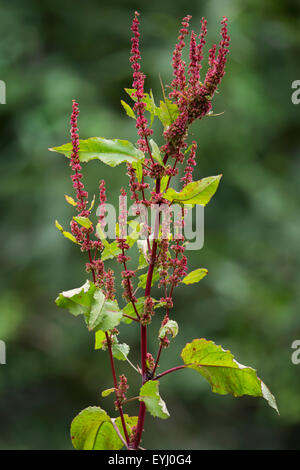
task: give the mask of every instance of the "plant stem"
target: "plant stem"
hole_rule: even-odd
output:
[[[114,385],[115,391],[118,389],[118,385],[116,375],[115,367],[114,362],[111,345],[111,341],[109,336],[107,332],[105,332],[107,343],[110,358],[110,362],[112,371]],[[129,438],[126,426],[122,407],[119,402],[117,396],[117,406],[119,411],[123,429],[127,444],[128,446],[129,442]]]
[[[139,400],[139,396],[134,397],[130,398],[125,401],[124,400],[124,404],[126,404],[130,402],[135,400]]]
[[[146,381],[146,368],[147,346],[147,325],[141,325],[141,356],[142,378],[142,386]],[[146,284],[145,291],[145,297],[150,296],[151,292],[151,287],[154,268],[156,260],[157,244],[157,240],[153,239],[150,264],[148,271]],[[136,450],[139,446],[144,426],[144,424],[146,409],[144,402],[141,402],[140,405],[138,421],[135,441],[134,445]],[[158,211],[156,218],[155,224],[154,233],[158,232],[157,227],[157,223],[159,227],[159,218],[160,214]],[[156,181],[156,193],[160,193],[160,180],[159,177]]]
[[[183,365],[179,366],[169,369],[166,371],[165,371],[153,378],[153,380],[157,380],[162,377],[168,374],[177,370],[179,370],[187,367],[186,365]]]
[[[159,348],[155,364],[154,368],[152,372],[153,376],[154,376],[156,370],[158,365],[162,349],[162,343],[161,341]]]
[[[136,318],[129,315],[123,313],[123,317],[125,317],[137,322],[138,322],[140,321]]]

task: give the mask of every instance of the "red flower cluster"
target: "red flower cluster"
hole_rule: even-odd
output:
[[[135,11],[135,16],[133,20],[131,29],[133,33],[132,42],[131,54],[130,61],[132,63],[133,75],[133,82],[132,86],[135,91],[133,95],[136,99],[136,102],[134,106],[134,110],[137,111],[138,116],[137,118],[136,125],[140,139],[138,142],[139,148],[145,153],[149,150],[146,138],[154,132],[148,128],[148,122],[144,115],[146,105],[143,101],[144,93],[144,84],[145,76],[140,70],[141,67],[139,62],[141,59],[139,47],[139,39],[140,35],[139,30],[139,21],[138,19],[139,13]]]

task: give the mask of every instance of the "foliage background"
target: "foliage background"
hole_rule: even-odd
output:
[[[53,301],[59,291],[79,286],[85,281],[82,254],[54,228],[55,217],[67,228],[72,213],[63,196],[72,192],[68,165],[62,156],[48,152],[46,148],[69,141],[69,120],[72,98],[78,98],[81,107],[80,128],[82,139],[95,135],[136,140],[134,121],[127,118],[120,105],[124,87],[132,85],[129,61],[130,23],[135,9],[141,10],[143,58],[143,68],[148,76],[146,88],[152,87],[156,96],[160,97],[158,74],[168,83],[171,76],[171,57],[181,18],[188,13],[193,15],[192,25],[196,28],[202,15],[208,17],[209,43],[218,39],[219,22],[223,14],[229,17],[232,42],[227,72],[214,106],[214,112],[226,111],[221,117],[207,118],[193,126],[194,137],[199,144],[197,177],[224,173],[218,193],[205,212],[205,246],[200,252],[190,252],[190,268],[207,267],[210,273],[200,284],[179,289],[176,295],[176,318],[181,325],[180,334],[162,359],[161,370],[180,363],[179,353],[186,342],[196,337],[205,337],[233,351],[239,361],[254,367],[276,396],[281,413],[279,418],[262,400],[213,395],[207,383],[189,370],[168,375],[161,381],[161,394],[166,400],[172,418],[166,421],[155,420],[148,416],[143,444],[147,448],[215,449],[280,449],[299,448],[300,414],[300,367],[291,363],[291,343],[300,336],[299,285],[300,278],[299,159],[299,108],[291,103],[291,82],[300,78],[300,10],[298,2],[273,0],[189,0],[172,0],[128,1],[17,1],[0,3],[0,78],[7,83],[7,104],[0,106],[1,136],[1,256],[0,338],[7,342],[7,363],[0,368],[0,449],[70,449],[69,424],[77,412],[88,405],[100,404],[113,414],[110,398],[101,399],[99,391],[112,385],[105,353],[93,350],[93,335],[88,333],[81,321],[56,308]],[[90,192],[97,192],[98,178],[107,178],[110,199],[115,202],[120,186],[128,184],[123,165],[113,170],[97,162],[86,169]],[[125,339],[137,347],[137,328],[122,328]],[[122,364],[126,372],[133,379],[129,366]],[[157,345],[155,339],[151,349],[155,353]],[[134,414],[136,406],[130,405],[129,411]],[[137,361],[137,351],[133,351],[132,359]]]

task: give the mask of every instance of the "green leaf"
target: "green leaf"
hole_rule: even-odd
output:
[[[63,228],[57,220],[56,219],[55,224],[56,228],[61,232],[63,232]]]
[[[144,154],[130,142],[126,140],[114,139],[107,139],[99,137],[92,137],[85,140],[80,140],[79,145],[80,145],[79,156],[81,162],[87,162],[94,159],[98,159],[109,166],[114,167],[124,162],[132,163],[140,161],[144,159]],[[67,157],[70,158],[72,151],[72,145],[70,142],[59,147],[53,147],[48,150],[53,151],[63,154]]]
[[[150,114],[150,125],[152,126],[153,121],[156,114],[157,107],[156,107],[153,95],[152,90],[150,90],[150,93],[144,93],[143,99],[142,102],[146,104],[145,110],[149,112]],[[134,89],[125,88],[126,93],[130,96],[133,101],[136,102],[137,98],[133,95],[136,90]]]
[[[105,233],[103,231],[100,223],[99,222],[96,226],[96,235],[102,242],[104,246],[105,247],[109,248],[109,243],[106,239]]]
[[[137,269],[138,270],[140,270],[145,268],[148,267],[148,263],[143,253],[141,251],[140,254],[139,259],[139,263]]]
[[[107,331],[117,326],[120,322],[122,318],[122,312],[119,308],[118,304],[116,300],[105,300],[105,296],[100,289],[95,292],[94,297],[89,315],[86,315],[88,328],[90,331],[96,328],[105,331]]]
[[[117,342],[112,345],[112,351],[114,358],[116,358],[118,360],[126,360],[130,350],[130,346],[125,343],[120,344],[120,343]]]
[[[107,259],[111,259],[117,256],[122,253],[122,250],[118,247],[118,243],[115,239],[115,241],[111,243],[106,242],[109,244],[107,245],[105,245],[105,247],[102,253],[101,257],[102,261],[106,261]]]
[[[150,139],[150,143],[152,151],[152,155],[153,159],[157,161],[161,166],[165,167],[160,151],[159,147],[153,139]]]
[[[73,206],[77,206],[77,202],[71,197],[67,195],[65,195],[65,198],[68,203]]]
[[[152,126],[154,118],[156,114],[157,107],[156,107],[154,99],[152,90],[150,90],[150,93],[145,93],[143,102],[144,101],[146,105],[146,109],[150,114],[150,126]]]
[[[139,400],[144,402],[148,411],[150,412],[152,416],[162,418],[160,419],[165,419],[170,416],[165,403],[162,399],[159,394],[159,382],[157,381],[149,380],[141,387],[139,396]]]
[[[101,429],[104,423],[108,423],[111,427],[110,432],[117,434],[110,422],[110,418],[104,410],[99,407],[88,407],[79,413],[74,419],[71,424],[71,437],[73,446],[79,450],[84,450],[107,449],[107,447],[101,447],[100,443],[101,443],[103,436]]]
[[[95,332],[95,350],[104,348],[103,347],[103,341],[107,340],[106,339],[105,331],[99,330]]]
[[[164,103],[164,101],[160,101],[160,107],[156,109],[156,114],[162,123],[164,127],[165,128],[169,126],[175,121],[179,114],[178,106],[174,103],[173,103],[168,99],[166,99]]]
[[[188,153],[189,153],[193,146],[193,144],[190,144],[186,149],[184,152],[184,156],[185,155]]]
[[[89,330],[97,328],[106,331],[115,327],[120,323],[122,316],[122,311],[120,310],[116,301],[112,301],[106,300],[104,295],[100,288],[96,287],[91,281],[87,280],[85,284],[81,287],[60,293],[55,302],[56,302],[57,306],[68,309],[70,313],[76,316],[82,314],[83,314]]]
[[[159,333],[159,338],[162,339],[168,334],[171,334],[174,339],[177,336],[178,332],[178,325],[176,321],[172,320],[168,320],[166,324],[160,328]]]
[[[100,239],[103,243],[104,247],[104,249],[101,255],[102,262],[103,261],[116,257],[117,255],[121,253],[121,249],[118,247],[118,243],[116,240],[110,244],[107,240],[99,222],[96,226],[96,234]]]
[[[70,232],[64,231],[62,226],[61,226],[57,220],[55,221],[55,225],[65,238],[67,238],[76,244],[78,244],[77,240],[76,239]]]
[[[131,302],[130,302],[122,309],[124,314],[130,315],[132,317],[137,318],[136,314]],[[138,299],[137,297],[137,302],[135,304],[136,309],[139,314],[143,311],[144,307],[144,301],[145,297],[139,297]],[[126,317],[123,317],[122,321],[125,323],[129,324],[132,323],[132,320]]]
[[[120,439],[112,423],[113,419],[120,432],[124,438],[124,435],[120,418],[111,419],[103,409],[92,406],[94,407],[89,407],[80,412],[73,420],[71,424],[71,438],[74,447],[79,450],[119,450],[123,447],[123,443]],[[130,417],[126,414],[124,414],[124,418],[129,436],[131,435],[133,426],[137,424],[138,417]]]
[[[183,278],[181,282],[187,285],[190,284],[196,283],[198,282],[206,276],[208,272],[208,270],[204,268],[200,268],[191,272]]]
[[[73,243],[78,244],[78,243],[76,239],[70,232],[64,231],[62,233],[64,237],[72,241]]]
[[[90,206],[88,210],[89,212],[93,209],[95,202],[95,196],[94,194],[93,199]]]
[[[160,190],[162,194],[165,190],[167,186],[169,178],[170,177],[166,175],[161,178]]]
[[[116,334],[111,337],[112,345],[112,351],[113,357],[117,359],[118,360],[126,360],[130,350],[130,346],[125,343],[120,344],[118,341]],[[102,330],[98,330],[95,334],[95,349],[103,349],[103,341],[106,339],[105,331],[104,333]],[[104,349],[106,349],[106,344],[104,343],[105,344],[105,348]]]
[[[101,393],[102,397],[106,397],[110,395],[110,394],[115,392],[115,389],[114,388],[110,388],[110,389],[103,390]]]
[[[182,359],[188,368],[194,369],[202,375],[210,384],[213,392],[221,394],[231,394],[235,397],[246,395],[265,398],[270,406],[279,413],[274,397],[264,383],[257,377],[255,369],[243,365],[238,363],[230,351],[224,349],[213,342],[203,339],[196,339],[186,345],[181,354]]]
[[[91,281],[87,280],[83,286],[68,291],[64,291],[60,293],[55,302],[57,306],[63,308],[68,309],[70,313],[76,316],[87,313],[91,307],[92,302],[96,287]]]
[[[92,227],[93,225],[93,223],[88,219],[90,218],[79,216],[74,216],[73,219],[79,224],[84,227],[88,229]]]
[[[129,88],[125,88],[124,90],[125,90],[127,94],[131,97],[131,98],[135,103],[137,100],[138,99],[134,96],[133,95],[136,90],[137,89],[131,88],[133,89]]]
[[[134,221],[130,221],[128,222],[129,226],[133,229],[128,232],[127,240],[126,238],[126,240],[130,247],[132,247],[134,243],[138,240],[142,232],[142,228],[143,224],[139,224],[138,222]]]
[[[140,275],[139,278],[138,288],[145,288],[146,286],[147,279],[148,273],[147,273]],[[154,268],[151,285],[152,287],[159,278],[160,277],[159,272],[157,269],[158,268]]]
[[[123,252],[119,247],[117,239],[110,243],[106,240],[104,232],[103,232],[100,224],[97,224],[96,229],[96,235],[100,238],[104,245],[104,249],[101,255],[102,262],[103,261],[114,258]],[[126,243],[131,247],[133,246],[140,236],[141,232],[141,224],[136,223],[136,225],[131,225],[135,228],[129,234],[126,238]],[[132,223],[133,221],[128,222]]]
[[[143,169],[142,164],[139,160],[139,162],[134,162],[133,161],[132,166],[136,171],[136,176],[139,183],[142,181],[143,173]]]
[[[128,116],[134,119],[136,119],[136,116],[133,110],[125,101],[121,100],[121,103],[125,111]]]
[[[193,205],[198,204],[204,206],[208,203],[217,190],[222,175],[218,175],[201,179],[201,180],[189,183],[180,192],[176,192],[173,188],[169,188],[164,195],[164,198],[172,202],[185,203]]]

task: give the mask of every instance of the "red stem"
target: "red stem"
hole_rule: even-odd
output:
[[[179,366],[169,369],[158,375],[154,378],[153,379],[153,380],[157,380],[162,377],[168,374],[177,370],[179,370],[187,367],[186,365],[183,365]]]
[[[141,356],[142,378],[142,386],[146,381],[146,368],[147,346],[147,325],[141,325]],[[145,291],[145,297],[150,296],[151,292],[151,287],[154,268],[156,260],[157,244],[157,240],[153,239],[153,243],[152,247],[151,258],[147,276]],[[146,410],[145,402],[141,402],[140,405],[138,421],[135,441],[134,446],[138,450],[143,430]],[[156,179],[156,193],[160,193],[160,179]],[[160,213],[158,213],[156,219],[154,233],[156,233],[156,227],[159,222],[159,217]]]

